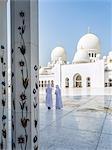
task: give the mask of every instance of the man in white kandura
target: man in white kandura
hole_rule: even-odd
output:
[[[51,109],[52,107],[52,89],[48,83],[48,85],[46,89],[46,105],[48,109]]]
[[[56,86],[56,91],[55,89],[56,99],[56,109],[61,109],[63,107],[61,94],[61,90],[57,84]]]

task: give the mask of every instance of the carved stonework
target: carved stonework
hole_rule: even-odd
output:
[[[8,87],[8,76],[7,74],[8,70],[7,65],[8,67],[7,62],[7,2],[5,1],[0,1],[0,150],[7,150],[8,140],[8,134],[9,136],[8,131],[8,95],[7,97],[8,93],[7,91]]]
[[[0,138],[0,149],[3,150],[7,148],[7,135],[8,137],[7,128],[7,119],[8,121],[7,110],[8,110],[7,107],[7,84],[6,69],[7,69],[6,64],[6,50],[4,46],[2,44],[1,46],[1,50],[0,48],[1,55],[0,59],[1,61],[1,65],[0,63],[1,67],[0,66],[1,70],[1,80],[0,78],[1,84],[1,110],[0,108],[1,114],[0,122],[1,126],[0,128],[1,132],[0,133],[1,133]]]
[[[11,25],[12,40],[11,42],[12,52],[11,57],[12,55],[12,149],[27,150],[38,150],[38,46],[37,31],[38,25],[36,21],[37,21],[37,1],[28,0],[26,1],[15,0],[11,2],[11,20],[12,27]]]
[[[28,106],[27,102],[29,98],[28,96],[27,98],[26,92],[29,84],[29,80],[28,73],[29,72],[26,58],[26,47],[24,38],[25,28],[26,27],[25,20],[25,14],[22,10],[20,13],[19,11],[19,15],[21,19],[21,24],[18,28],[19,33],[20,37],[20,46],[18,47],[18,51],[19,50],[21,54],[21,58],[22,58],[19,62],[19,69],[21,73],[21,83],[23,88],[22,88],[19,101],[21,113],[20,122],[21,122],[21,126],[24,130],[24,131],[18,138],[18,144],[20,144],[21,149],[27,149],[27,143],[29,138],[27,126],[29,125],[27,124],[31,122],[28,116]]]

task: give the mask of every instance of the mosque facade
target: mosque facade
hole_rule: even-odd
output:
[[[83,36],[80,39],[77,45],[77,49],[74,56],[72,63],[67,62],[67,55],[65,49],[62,47],[57,47],[52,50],[51,55],[51,60],[52,61],[48,62],[48,65],[39,69],[39,86],[42,87],[46,87],[48,83],[49,85],[50,83],[53,88],[55,85],[59,85],[62,88],[86,88],[90,87],[95,88],[108,87],[112,87],[112,51],[109,52],[107,56],[103,56],[101,59],[101,47],[99,38],[94,34],[92,33],[88,33]]]

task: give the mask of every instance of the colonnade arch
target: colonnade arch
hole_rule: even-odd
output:
[[[79,88],[82,87],[82,78],[80,74],[78,73],[76,73],[73,77],[73,87]]]
[[[48,83],[49,85],[50,83],[51,87],[54,87],[54,80],[39,80],[39,87],[47,87]]]

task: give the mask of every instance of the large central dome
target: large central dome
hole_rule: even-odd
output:
[[[56,61],[60,58],[62,59],[60,60],[67,61],[67,58],[65,50],[63,47],[57,47],[53,49],[51,55],[51,61]]]
[[[77,48],[77,50],[95,50],[99,52],[100,50],[100,43],[99,39],[95,34],[89,33],[85,35],[81,37],[81,38],[78,43]]]
[[[80,50],[76,52],[73,60],[73,63],[86,63],[90,62],[88,54],[88,53],[89,52]]]

